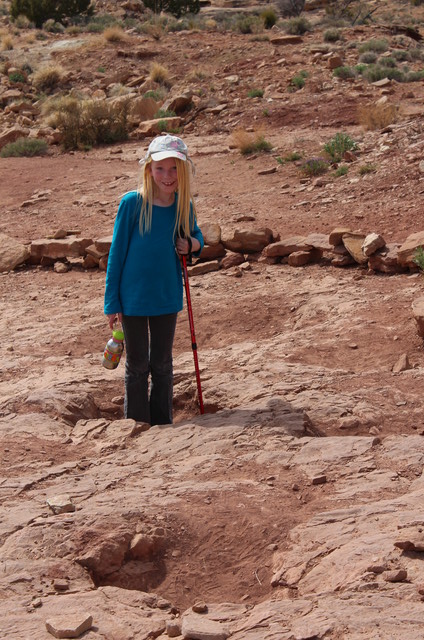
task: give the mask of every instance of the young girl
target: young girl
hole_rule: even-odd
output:
[[[183,308],[183,282],[179,255],[192,254],[199,255],[204,243],[202,234],[197,224],[190,188],[189,156],[187,146],[179,137],[167,135],[155,138],[149,146],[145,158],[139,162],[144,165],[142,189],[125,194],[120,203],[115,223],[112,243],[107,268],[104,310],[111,328],[117,319],[122,322],[125,338],[126,352],[124,417],[152,424],[172,424],[173,371],[172,350],[177,314]],[[150,394],[149,389],[149,372],[151,377]]]

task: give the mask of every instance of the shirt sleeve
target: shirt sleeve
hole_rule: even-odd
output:
[[[123,267],[127,256],[130,240],[138,218],[138,211],[140,210],[141,198],[137,192],[130,192],[123,197],[120,203],[115,221],[112,242],[109,254],[106,277],[104,301],[104,314],[122,313],[122,306],[120,296],[120,284]]]
[[[199,241],[200,245],[199,251],[193,252],[193,256],[197,257],[199,256],[204,246],[204,240],[203,235],[197,223],[196,217],[193,212],[191,208],[190,221],[190,235]]]

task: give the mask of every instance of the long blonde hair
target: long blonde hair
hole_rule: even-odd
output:
[[[190,236],[190,214],[192,211],[192,217],[191,221],[193,224],[195,217],[195,206],[191,195],[190,174],[188,162],[175,158],[177,173],[178,186],[177,195],[177,208],[175,225],[174,230],[174,238],[181,234],[185,237]],[[140,233],[143,235],[151,231],[154,192],[154,183],[150,166],[152,161],[150,158],[144,165],[142,188],[138,190],[142,200],[139,224]]]

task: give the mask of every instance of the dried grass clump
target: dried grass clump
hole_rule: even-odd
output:
[[[170,83],[169,78],[169,72],[167,68],[162,65],[158,63],[154,63],[151,68],[149,76],[151,81],[164,86],[169,86]]]
[[[117,26],[113,26],[115,27],[110,27],[106,29],[103,33],[103,37],[107,42],[112,43],[119,43],[124,42],[127,38],[122,28]]]
[[[57,65],[49,65],[39,69],[39,70],[35,72],[32,81],[34,87],[40,91],[47,92],[55,89],[59,85],[62,80],[64,76],[64,72],[63,68]]]
[[[1,50],[5,51],[12,50],[14,47],[13,39],[10,35],[6,35],[2,37],[1,42]]]
[[[190,82],[200,81],[205,80],[210,78],[212,74],[209,70],[199,67],[197,67],[197,68],[190,70],[186,76],[186,80]]]
[[[265,140],[264,135],[260,132],[249,132],[244,129],[238,129],[233,132],[232,137],[234,145],[239,150],[242,155],[246,155],[252,153],[261,151],[268,152],[272,150],[272,146],[269,142]]]
[[[128,139],[128,117],[130,105],[128,99],[111,101],[103,100],[84,100],[71,96],[67,96],[52,100],[45,104],[43,108],[44,115],[48,116],[47,121],[49,125],[59,129],[62,135],[62,143],[65,149],[89,148],[98,144],[107,144]]]
[[[391,103],[381,104],[373,103],[360,107],[358,111],[358,117],[360,125],[366,130],[376,130],[381,129],[394,123],[398,119],[399,109],[397,106]]]

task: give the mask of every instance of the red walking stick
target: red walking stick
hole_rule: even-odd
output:
[[[194,362],[195,366],[198,395],[199,406],[201,414],[204,414],[204,410],[201,386],[199,367],[197,353],[197,347],[195,335],[190,293],[187,266],[186,256],[182,254],[183,275],[187,304],[191,338]]]

